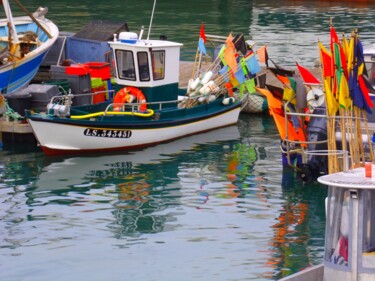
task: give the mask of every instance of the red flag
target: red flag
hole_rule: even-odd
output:
[[[320,49],[321,57],[321,62],[323,70],[323,76],[326,77],[333,77],[332,63],[332,59],[331,56],[321,42],[319,40],[318,44]]]
[[[305,84],[320,84],[320,81],[310,72],[308,70],[297,63],[296,64],[303,79]]]
[[[206,37],[204,28],[204,24],[202,22],[200,29],[200,38],[202,38],[204,43],[206,43]]]
[[[369,95],[369,91],[364,80],[363,76],[361,74],[359,77],[358,75],[358,80],[360,88],[363,94],[364,98],[366,102],[370,108],[374,108],[372,107],[374,106]]]
[[[340,45],[340,42],[336,32],[333,26],[331,26],[330,29],[330,42],[331,52],[333,52],[334,48],[333,49],[333,44],[336,43]]]

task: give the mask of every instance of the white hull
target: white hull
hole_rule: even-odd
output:
[[[182,125],[170,126],[163,128],[131,129],[127,129],[125,124],[122,129],[103,128],[75,125],[69,125],[49,122],[28,120],[41,147],[48,154],[55,154],[50,151],[71,151],[71,152],[125,149],[148,146],[160,143],[190,135],[234,124],[237,122],[240,111],[239,107],[232,110],[216,116],[195,122]]]

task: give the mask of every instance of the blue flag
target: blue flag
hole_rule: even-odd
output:
[[[243,84],[245,81],[246,80],[244,72],[242,68],[243,67],[239,67],[237,71],[236,71],[234,75],[237,80],[240,83],[238,84]]]
[[[206,54],[206,49],[205,47],[203,38],[200,38],[198,44],[199,49],[205,56]]]
[[[257,60],[255,56],[253,55],[247,60],[247,64],[248,70],[251,72],[249,73],[255,74],[261,71],[261,69]]]

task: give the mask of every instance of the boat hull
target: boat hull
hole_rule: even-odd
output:
[[[111,124],[96,122],[90,123],[89,121],[79,122],[64,122],[64,118],[57,121],[46,118],[40,118],[33,116],[29,116],[28,121],[43,151],[48,155],[86,153],[102,151],[129,150],[154,145],[187,136],[231,125],[237,123],[241,103],[225,107],[227,108],[218,112],[192,118],[191,116],[182,119],[158,121],[152,120],[138,123],[134,122],[126,122],[119,124]]]
[[[21,61],[15,68],[11,67],[12,66],[8,67],[8,70],[4,70],[0,72],[0,89],[6,89],[7,93],[13,92],[22,88],[28,85],[29,83],[37,73],[40,65],[48,50],[46,50],[39,55],[34,57],[30,57],[30,59]]]
[[[38,22],[51,34],[51,39],[43,32],[39,28],[29,17],[14,17],[14,23],[16,27],[17,33],[34,32],[38,35],[39,45],[33,50],[28,53],[21,59],[6,63],[0,66],[0,93],[11,93],[27,86],[36,74],[45,56],[57,39],[59,34],[59,30],[55,24],[47,19],[43,18],[38,18]],[[8,35],[7,22],[6,20],[0,20],[0,37],[5,39]],[[1,46],[0,44],[1,49],[6,47],[6,42],[2,42]]]

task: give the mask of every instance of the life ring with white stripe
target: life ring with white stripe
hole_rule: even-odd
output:
[[[139,111],[144,112],[142,111],[147,111],[147,108],[146,99],[142,91],[135,87],[129,86],[128,86],[119,90],[116,94],[114,98],[114,111],[120,111],[124,103],[129,103],[132,101],[131,96],[133,96],[138,101],[136,102],[140,104],[139,107]]]

